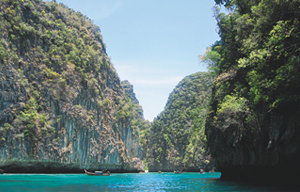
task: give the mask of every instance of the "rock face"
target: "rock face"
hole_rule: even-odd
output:
[[[149,171],[172,171],[176,170],[189,171],[198,171],[202,168],[208,171],[213,168],[211,158],[205,154],[204,146],[205,142],[204,128],[207,111],[208,102],[211,92],[212,78],[210,73],[204,72],[199,72],[186,77],[178,84],[170,95],[164,111],[155,118],[151,125],[150,131],[147,137],[149,138],[149,150],[147,156],[147,160]]]
[[[131,110],[131,116],[133,116],[134,121],[131,121],[131,126],[139,132],[139,140],[142,147],[142,157],[146,157],[147,150],[148,146],[147,139],[144,138],[150,126],[150,122],[144,118],[142,106],[140,105],[138,100],[135,95],[133,87],[127,80],[121,82],[121,85],[124,91],[125,97],[128,99],[127,102],[133,110]],[[139,171],[145,171],[145,166],[144,162],[140,162],[138,165],[139,169]]]
[[[299,76],[300,66],[300,52],[299,45],[294,43],[300,40],[300,30],[299,23],[300,13],[299,9],[300,1],[215,1],[218,3],[229,4],[234,11],[228,15],[221,14],[217,17],[219,25],[221,40],[215,43],[206,56],[210,57],[210,63],[216,74],[212,91],[211,109],[206,122],[206,130],[208,150],[215,159],[218,168],[222,173],[222,178],[227,179],[274,184],[295,184],[299,186],[300,176],[298,172],[300,168],[300,124],[298,118],[300,114],[300,80]]]
[[[0,146],[0,168],[7,172],[82,172],[83,167],[90,170],[108,169],[112,172],[136,172],[143,169],[141,165],[142,153],[139,143],[139,131],[137,126],[132,126],[134,110],[120,84],[120,80],[107,55],[100,31],[86,16],[53,2],[43,2],[39,0],[9,0],[0,2]]]

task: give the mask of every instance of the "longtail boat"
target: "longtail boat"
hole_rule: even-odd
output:
[[[176,170],[178,171],[174,171],[175,174],[182,174],[184,172],[180,171]]]
[[[110,176],[110,172],[109,171],[106,173],[105,173],[102,171],[95,171],[95,173],[91,172],[89,172],[85,169],[84,168],[85,173],[90,176]]]

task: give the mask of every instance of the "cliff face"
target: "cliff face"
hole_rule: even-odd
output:
[[[83,168],[93,170],[106,168],[111,171],[126,172],[140,171],[137,167],[141,164],[142,152],[139,143],[138,127],[131,125],[135,117],[131,114],[134,108],[127,103],[128,99],[124,94],[119,78],[106,53],[100,30],[97,26],[93,25],[91,21],[80,13],[53,2],[43,2],[39,0],[11,0],[0,2],[0,104],[0,167],[7,172],[81,172]]]
[[[170,95],[167,103],[163,112],[157,116],[151,124],[150,131],[148,135],[149,151],[148,150],[147,160],[149,171],[172,171],[176,170],[191,171],[199,171],[200,168],[208,170],[213,168],[211,164],[210,157],[206,155],[204,150],[206,138],[205,139],[204,130],[205,120],[207,113],[208,100],[210,96],[211,92],[212,78],[210,73],[203,72],[199,72],[186,77],[178,84]]]
[[[131,124],[132,126],[133,127],[139,131],[139,140],[142,150],[142,157],[145,158],[146,158],[147,153],[148,149],[148,145],[147,134],[149,131],[150,127],[150,123],[149,121],[144,119],[143,110],[141,105],[140,105],[138,100],[135,95],[133,87],[127,80],[121,82],[121,85],[124,91],[126,98],[130,99],[129,100],[128,103],[130,104],[133,109],[132,111],[132,115],[134,118],[134,119]],[[143,162],[142,164],[144,166],[145,166]]]
[[[295,42],[299,42],[299,26],[300,12],[298,8],[300,1],[236,1],[231,5],[234,11],[228,15],[220,14],[218,17],[221,40],[215,43],[203,58],[208,58],[209,63],[216,75],[213,87],[210,113],[206,122],[206,133],[208,140],[208,150],[215,159],[219,170],[222,172],[222,178],[258,182],[285,183],[299,183],[299,175],[300,147],[299,114],[300,80],[298,75],[300,70],[299,47]],[[221,3],[224,1],[215,1]]]

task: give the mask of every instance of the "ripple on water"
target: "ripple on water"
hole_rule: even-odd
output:
[[[84,174],[34,174],[30,175],[24,174],[6,174],[0,175],[0,189],[5,189],[5,191],[28,191],[32,192],[39,191],[47,192],[60,191],[70,191],[74,192],[81,191],[157,191],[274,191],[274,188],[270,187],[259,187],[231,182],[220,181],[220,173],[208,173],[204,174],[194,173],[185,173],[181,174],[167,173],[146,173],[142,174],[113,174],[109,177],[99,176],[88,176]]]

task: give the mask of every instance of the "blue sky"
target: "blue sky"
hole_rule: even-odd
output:
[[[177,84],[186,76],[199,71],[207,71],[206,66],[199,64],[198,55],[203,53],[207,47],[213,44],[219,37],[216,31],[217,27],[213,14],[214,0],[83,0],[57,0],[58,3],[62,3],[73,9],[82,13],[94,21],[94,23],[100,27],[102,36],[107,47],[107,53],[116,69],[121,80],[127,80],[133,85],[136,96],[143,108],[145,118],[151,121],[163,110],[167,101],[169,95]]]

